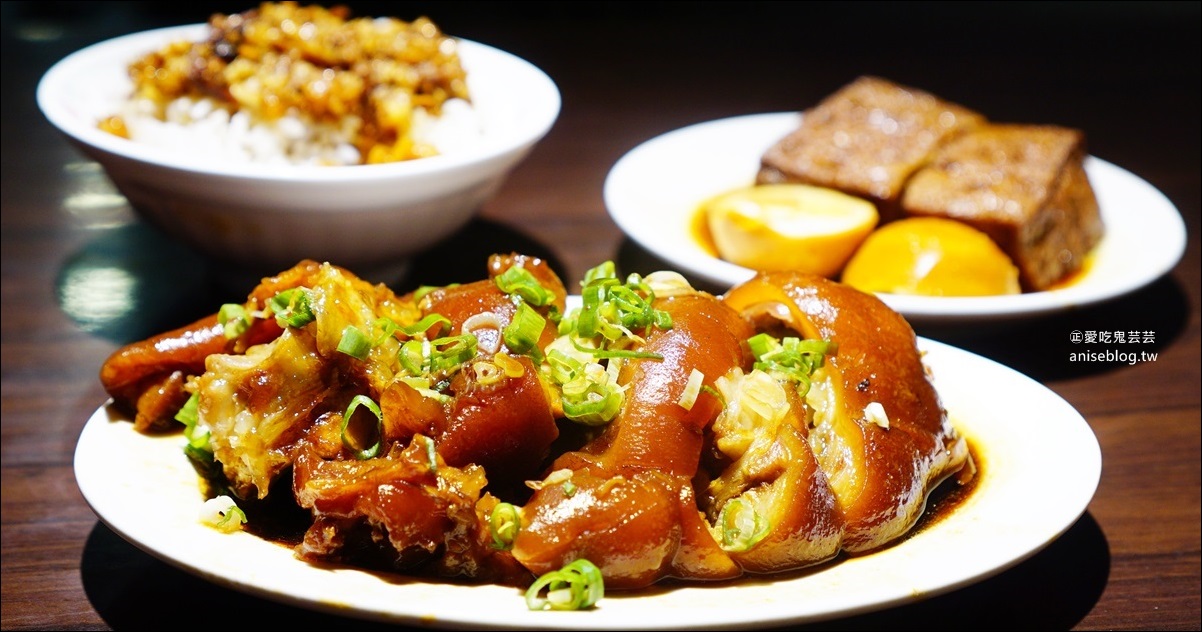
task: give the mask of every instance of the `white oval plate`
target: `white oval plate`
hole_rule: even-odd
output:
[[[684,127],[644,142],[621,158],[610,171],[604,185],[604,201],[613,220],[631,238],[681,272],[726,288],[749,279],[755,272],[711,255],[697,240],[691,227],[700,204],[714,195],[754,183],[762,154],[774,143],[800,125],[799,113],[770,113],[727,118]],[[967,324],[1027,318],[1097,303],[1137,290],[1171,270],[1185,253],[1186,237],[1185,225],[1176,207],[1154,186],[1121,168],[1090,155],[1084,165],[1098,199],[1106,231],[1089,269],[1075,283],[1061,289],[1006,296],[976,297],[929,297],[880,294],[880,298],[916,325]]]
[[[199,523],[198,514],[203,501],[197,475],[182,451],[183,436],[151,437],[137,433],[129,421],[102,405],[87,422],[78,441],[74,462],[78,487],[99,518],[115,532],[154,556],[223,586],[278,601],[347,616],[422,626],[520,629],[656,629],[754,627],[819,621],[915,602],[997,574],[1040,551],[1067,530],[1086,511],[1102,472],[1100,448],[1088,424],[1067,402],[1037,382],[995,362],[945,344],[919,338],[946,409],[983,458],[979,486],[959,507],[916,535],[876,554],[844,560],[805,575],[707,586],[659,587],[651,593],[608,594],[594,610],[574,612],[530,612],[520,590],[493,585],[467,586],[430,583],[352,569],[321,567],[296,559],[290,549],[243,532],[224,534]]]

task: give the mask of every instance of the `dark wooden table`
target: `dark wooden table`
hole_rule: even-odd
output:
[[[1199,629],[1200,621],[1199,188],[1199,4],[1191,3],[762,4],[758,3],[515,3],[359,3],[360,13],[432,17],[449,32],[509,50],[545,68],[563,90],[563,113],[554,129],[451,247],[418,257],[409,280],[478,279],[483,254],[514,249],[547,256],[569,280],[607,258],[629,272],[653,270],[661,264],[622,235],[605,212],[601,192],[606,172],[619,157],[645,139],[688,124],[734,115],[803,109],[859,74],[879,74],[975,108],[996,120],[1067,125],[1085,130],[1093,154],[1138,174],[1166,194],[1184,216],[1190,239],[1185,257],[1172,272],[1138,291],[1108,303],[998,330],[924,333],[1010,365],[1046,384],[1079,410],[1096,433],[1104,455],[1101,482],[1087,512],[1065,534],[1033,557],[989,579],[919,603],[820,625],[836,629]],[[96,376],[99,365],[118,345],[191,320],[250,289],[224,287],[212,263],[166,244],[137,218],[100,171],[69,146],[38,113],[33,96],[37,78],[56,60],[85,44],[153,26],[202,21],[212,10],[237,11],[248,7],[229,3],[184,3],[187,9],[133,3],[5,2],[3,6],[2,401],[2,624],[3,629],[277,628],[363,628],[371,624],[300,610],[236,593],[177,570],[124,541],[96,519],[76,487],[71,458],[82,424],[106,398]],[[1135,364],[1069,362],[1069,331],[1154,331],[1157,360]]]

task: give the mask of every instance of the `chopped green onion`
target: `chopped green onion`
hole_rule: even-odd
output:
[[[620,410],[623,398],[619,390],[610,390],[603,393],[589,392],[586,396],[575,401],[564,400],[562,404],[565,417],[573,421],[586,425],[602,425],[612,420]]]
[[[399,327],[399,330],[408,336],[413,337],[431,337],[427,335],[428,330],[435,325],[439,325],[439,329],[435,332],[434,337],[439,336],[451,328],[452,322],[446,317],[440,314],[432,313],[426,316],[419,322],[406,327]]]
[[[582,306],[575,314],[574,323],[575,332],[581,337],[588,339],[600,337],[607,341],[608,346],[625,339],[639,341],[633,331],[652,326],[668,330],[672,325],[670,315],[664,311],[653,308],[654,292],[638,275],[630,275],[623,285],[613,274],[612,264],[603,265],[589,271],[581,290]]]
[[[315,317],[311,309],[309,291],[304,288],[293,288],[278,293],[266,302],[268,309],[275,314],[277,322],[281,327],[289,327],[300,328],[314,321]]]
[[[194,427],[198,420],[198,410],[199,396],[194,392],[176,414],[174,415],[174,419],[184,424],[186,428]]]
[[[572,338],[572,343],[577,350],[597,358],[651,359],[662,360],[663,358],[662,354],[651,352],[645,352],[623,349],[588,348],[581,345]]]
[[[343,330],[337,350],[360,360],[365,360],[370,350],[382,344],[397,331],[404,330],[388,317],[380,317],[374,321],[372,327],[379,332],[373,339],[356,327],[350,324]]]
[[[420,340],[409,340],[402,344],[398,353],[398,359],[403,369],[411,376],[416,377],[420,377],[427,374],[426,360],[428,353],[426,349],[429,345],[428,341]]]
[[[430,372],[434,374],[451,374],[463,364],[476,356],[477,352],[478,340],[473,334],[460,334],[462,335],[441,338],[431,341],[431,352],[429,360]]]
[[[726,503],[721,510],[718,520],[721,528],[722,540],[720,545],[723,550],[734,552],[743,552],[749,550],[759,542],[767,535],[770,526],[767,520],[748,503],[737,498]]]
[[[530,271],[522,267],[513,266],[493,279],[497,287],[507,294],[517,296],[526,303],[535,306],[546,306],[554,301],[555,295],[549,290],[542,286]]]
[[[481,360],[474,363],[473,368],[478,385],[489,386],[500,383],[503,379],[520,377],[526,372],[523,364],[504,352],[499,352],[489,360]]]
[[[571,498],[576,492],[578,488],[576,484],[572,481],[568,480],[561,486],[563,493],[566,497]]]
[[[604,583],[601,571],[594,563],[582,558],[565,565],[562,569],[543,574],[530,586],[525,595],[528,608],[533,611],[554,610],[578,610],[593,607],[604,595]],[[540,596],[545,589],[546,597]]]
[[[352,325],[347,325],[344,329],[339,343],[336,350],[359,360],[365,360],[372,347],[372,342],[361,330]]]
[[[185,425],[184,434],[187,444],[184,449],[186,454],[195,460],[209,463],[214,459],[210,443],[211,435],[209,431],[197,431],[199,396],[193,393],[173,418]]]
[[[251,323],[251,316],[242,304],[228,303],[222,305],[218,313],[218,321],[223,327],[224,336],[228,339],[234,339],[238,337],[250,327]]]
[[[520,510],[510,503],[502,502],[495,506],[490,515],[489,522],[490,533],[493,540],[492,545],[495,550],[509,550],[513,547],[513,543],[521,529],[521,517]]]
[[[242,525],[248,521],[246,515],[237,505],[232,505],[225,511],[222,519],[217,523],[216,527],[220,530],[231,532],[240,529]]]
[[[413,298],[415,302],[420,301],[431,292],[442,289],[447,289],[456,287],[461,284],[455,283],[444,286],[439,286],[423,285],[416,289],[413,294]]]
[[[399,325],[394,321],[387,317],[379,317],[373,323],[373,327],[380,332],[372,342],[372,346],[378,346],[400,329]]]
[[[599,279],[616,278],[616,271],[614,261],[606,261],[586,271],[582,285],[587,286]]]
[[[450,403],[454,399],[450,396],[433,389],[430,378],[409,376],[399,376],[396,380],[408,385],[425,397],[435,399],[444,404]]]
[[[511,321],[502,332],[503,341],[510,350],[517,354],[542,355],[537,344],[546,325],[546,319],[526,303],[519,303],[517,310]]]
[[[379,406],[369,397],[365,395],[356,395],[351,401],[343,415],[341,427],[341,438],[344,446],[353,451],[356,459],[363,460],[377,456],[381,447],[381,436],[383,431],[382,412]],[[350,425],[353,415],[360,406],[364,407],[376,417],[375,433],[375,443],[366,448],[359,448],[365,442],[356,440],[353,436],[353,430]]]
[[[247,522],[246,514],[239,508],[231,497],[227,495],[220,495],[206,501],[201,508],[200,515],[201,521],[225,533],[230,533],[240,530],[243,524]]]
[[[756,359],[754,368],[763,370],[779,380],[796,382],[799,395],[804,396],[810,388],[812,373],[824,365],[825,355],[835,353],[837,346],[832,340],[805,340],[795,337],[786,337],[779,340],[765,332],[748,339],[749,347]]]
[[[451,375],[477,355],[478,340],[472,333],[457,335],[430,340],[418,339],[409,340],[402,344],[398,351],[398,359],[403,370],[411,377],[442,377]]]
[[[565,417],[573,421],[587,425],[600,425],[610,422],[620,410],[624,399],[623,391],[616,383],[617,365],[613,366],[612,372],[594,362],[584,362],[557,348],[552,348],[548,353],[547,362],[550,380],[560,387],[562,405]]]
[[[498,383],[504,378],[504,372],[494,363],[482,360],[475,363],[472,368],[475,374],[477,384],[484,386],[490,386]]]

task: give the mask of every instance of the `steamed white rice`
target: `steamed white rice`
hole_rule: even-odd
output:
[[[192,158],[213,162],[306,165],[356,165],[362,162],[361,152],[351,143],[359,123],[358,117],[346,116],[339,125],[311,122],[292,114],[273,121],[255,121],[245,112],[230,113],[213,99],[182,97],[170,102],[165,110],[165,121],[156,117],[156,104],[146,99],[128,101],[118,115],[123,118],[130,140],[174,152],[185,152]],[[434,117],[421,108],[414,109],[410,134],[415,142],[428,144],[444,155],[465,152],[483,141],[484,129],[478,113],[469,102],[461,99],[450,99],[443,103],[441,115]]]

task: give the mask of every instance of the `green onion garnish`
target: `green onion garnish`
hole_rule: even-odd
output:
[[[235,503],[223,512],[222,517],[215,527],[221,531],[230,532],[237,531],[241,526],[247,522],[246,514]]]
[[[573,421],[587,425],[600,425],[610,422],[619,411],[624,400],[623,390],[616,384],[616,370],[611,372],[594,361],[587,363],[560,350],[552,348],[548,353],[547,364],[551,381],[560,386],[561,402],[565,417]]]
[[[524,302],[519,304],[511,322],[503,329],[502,336],[505,344],[513,353],[537,356],[542,356],[537,344],[546,325],[546,319],[526,303]]]
[[[281,327],[289,327],[300,328],[314,321],[315,317],[311,309],[309,291],[304,288],[293,288],[280,292],[267,301],[267,308],[275,314],[277,322]]]
[[[452,374],[477,355],[478,339],[472,334],[463,334],[456,336],[445,337],[432,340],[409,340],[402,344],[398,352],[398,359],[402,368],[410,377],[444,377]]]
[[[587,286],[599,279],[616,278],[616,268],[613,261],[606,261],[586,271],[582,285]]]
[[[379,317],[373,323],[373,327],[380,332],[372,342],[372,346],[378,346],[400,329],[396,322],[387,317]]]
[[[241,529],[243,524],[247,523],[247,515],[239,508],[231,497],[227,495],[220,495],[206,501],[202,506],[200,513],[201,521],[224,533],[232,533]]]
[[[228,303],[222,305],[218,313],[218,321],[223,327],[224,334],[227,339],[234,339],[238,337],[250,327],[251,323],[251,316],[242,304]]]
[[[429,337],[427,333],[435,324],[439,325],[438,329],[434,334],[435,337],[440,336],[451,328],[452,322],[446,317],[440,314],[434,313],[430,313],[417,323],[406,327],[399,327],[400,331],[410,337],[417,337],[422,338]]]
[[[210,443],[211,435],[209,431],[197,431],[199,397],[194,392],[173,418],[185,425],[184,434],[187,444],[184,449],[186,454],[195,460],[208,463],[214,459]]]
[[[381,408],[367,395],[357,395],[351,401],[343,415],[341,427],[341,437],[343,445],[354,452],[356,459],[363,460],[376,457],[381,447],[381,438],[383,427]],[[374,432],[375,442],[367,448],[359,448],[364,442],[353,437],[354,431],[350,425],[353,415],[360,406],[364,407],[375,416],[376,422]]]
[[[194,392],[174,416],[174,419],[184,424],[186,429],[193,428],[198,420],[198,403],[199,397]]]
[[[427,361],[429,342],[422,340],[409,340],[401,345],[398,354],[398,358],[402,367],[410,376],[417,377],[423,376],[427,374]]]
[[[726,503],[721,510],[718,521],[721,527],[722,541],[720,545],[723,550],[734,552],[741,552],[749,550],[766,536],[770,526],[765,518],[754,509],[751,504],[737,498]]]
[[[582,308],[575,314],[573,326],[576,334],[584,339],[603,338],[608,346],[623,340],[637,339],[634,331],[653,326],[663,329],[670,329],[672,325],[670,316],[667,312],[653,308],[654,292],[638,275],[631,274],[624,284],[614,277],[612,263],[608,262],[589,271],[581,290]]]
[[[517,296],[523,301],[534,306],[546,306],[554,301],[555,295],[549,290],[542,286],[529,270],[514,265],[493,279],[497,287],[507,294]]]
[[[604,595],[604,583],[602,573],[596,565],[585,559],[577,559],[557,571],[553,571],[540,576],[526,592],[526,602],[529,609],[534,611],[551,610],[578,610],[593,607]],[[545,589],[546,597],[540,596]]]
[[[236,505],[232,505],[222,514],[221,521],[215,526],[222,531],[235,531],[242,529],[242,525],[246,524],[246,514]]]
[[[612,358],[637,359],[648,359],[663,360],[662,354],[624,349],[589,348],[579,344],[574,338],[571,341],[576,350],[594,357],[607,359]]]
[[[786,337],[779,340],[765,332],[748,339],[749,346],[756,359],[754,368],[763,370],[779,380],[796,382],[799,395],[803,396],[809,391],[812,373],[824,365],[825,355],[835,353],[838,347],[833,341],[813,340],[805,340],[795,337]]]
[[[414,301],[421,301],[425,296],[434,291],[446,288],[447,289],[456,287],[460,285],[459,283],[453,283],[445,286],[436,286],[424,285],[419,287],[414,291],[413,296]]]
[[[430,379],[426,377],[402,376],[398,376],[396,381],[404,383],[411,387],[425,397],[435,399],[444,404],[448,404],[453,401],[453,397],[444,393],[439,392],[431,383]]]
[[[477,353],[478,339],[472,334],[462,334],[457,336],[439,338],[431,341],[431,352],[429,360],[429,366],[431,374],[451,374],[464,363],[475,357]]]
[[[490,515],[489,526],[493,548],[497,550],[510,550],[521,529],[521,517],[520,510],[510,503],[502,502],[495,506]]]
[[[339,343],[336,350],[359,360],[365,360],[372,347],[372,341],[359,329],[353,325],[347,325],[344,329]]]

